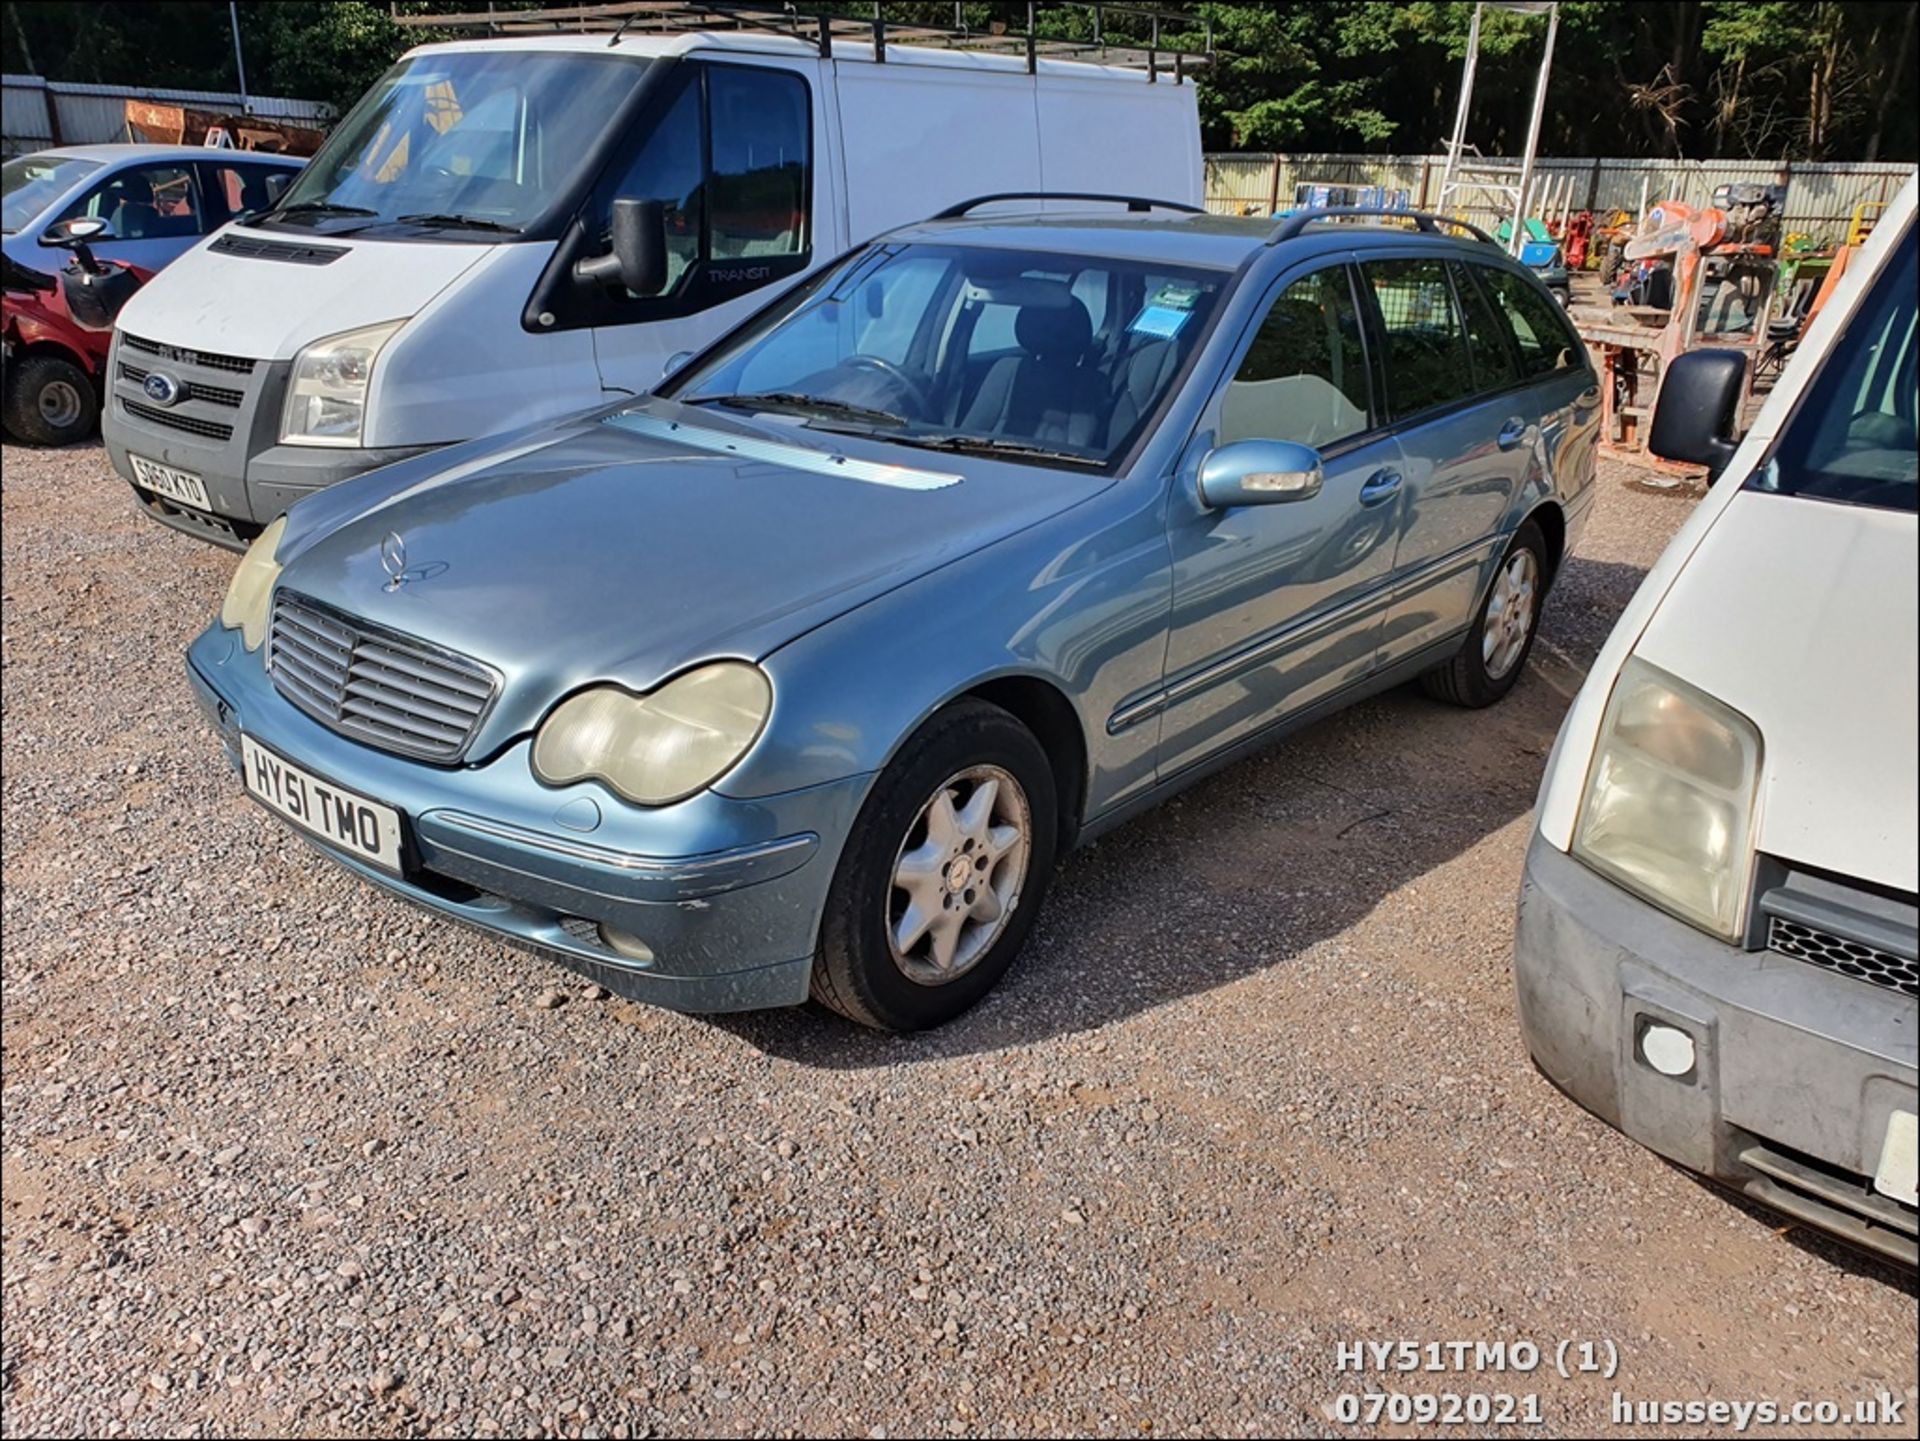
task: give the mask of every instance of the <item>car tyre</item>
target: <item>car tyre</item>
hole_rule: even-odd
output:
[[[5,430],[23,441],[50,446],[65,445],[93,434],[99,420],[99,401],[92,382],[81,368],[58,356],[29,354],[9,365],[3,405]]]
[[[969,698],[943,709],[914,733],[877,779],[848,837],[828,897],[810,984],[814,999],[849,1019],[878,1030],[913,1031],[943,1025],[976,1004],[1013,964],[1041,904],[1056,858],[1058,827],[1056,788],[1047,755],[1031,731],[1003,708]]]
[[[1471,708],[1487,707],[1504,697],[1517,683],[1535,639],[1549,574],[1544,536],[1530,520],[1522,525],[1505,551],[1463,646],[1448,662],[1422,675],[1423,688],[1436,699]]]

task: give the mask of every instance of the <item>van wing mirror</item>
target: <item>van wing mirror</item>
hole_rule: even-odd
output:
[[[621,197],[613,202],[611,214],[611,249],[608,255],[578,261],[574,268],[577,279],[590,282],[617,281],[635,296],[657,295],[666,288],[667,269],[664,202]]]
[[[1739,446],[1738,411],[1746,389],[1746,356],[1738,350],[1710,348],[1683,353],[1669,363],[1662,378],[1648,441],[1648,450],[1663,459],[1705,466],[1711,478],[1718,478]]]
[[[1318,494],[1323,484],[1322,461],[1316,449],[1292,442],[1273,440],[1241,440],[1219,446],[1208,453],[1200,466],[1199,487],[1202,502],[1210,508],[1223,509],[1238,506],[1306,500]]]

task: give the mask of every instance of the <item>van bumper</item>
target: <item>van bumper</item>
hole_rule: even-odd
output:
[[[1718,941],[1631,895],[1534,834],[1520,898],[1514,969],[1521,1031],[1534,1062],[1549,1079],[1587,1109],[1661,1155],[1820,1230],[1911,1267],[1920,1259],[1915,1210],[1874,1189],[1893,1116],[1916,1111],[1916,1000],[1767,950],[1749,951]],[[1648,1027],[1681,1030],[1692,1043],[1694,1065],[1680,1077],[1661,1073],[1642,1053]]]
[[[279,425],[291,362],[253,361],[186,351],[179,360],[124,345],[117,333],[106,372],[100,429],[115,472],[128,483],[141,510],[160,523],[230,549],[242,550],[263,528],[301,498],[334,483],[437,448],[429,446],[379,448],[292,446],[279,444]],[[130,452],[199,477],[206,488],[211,510],[202,510],[138,485],[129,459]],[[160,369],[192,388],[186,398],[167,408],[153,405],[133,376]]]
[[[776,796],[737,801],[709,791],[674,806],[650,809],[626,806],[590,782],[552,789],[533,779],[526,737],[481,762],[453,768],[422,764],[343,738],[279,697],[259,658],[216,623],[195,640],[187,655],[188,681],[238,773],[241,734],[322,777],[400,810],[406,835],[404,874],[389,874],[295,828],[296,835],[354,874],[421,907],[583,972],[618,994],[679,1011],[718,1012],[797,1004],[806,1001],[819,921],[837,858],[871,777],[862,775]],[[615,948],[601,927],[611,927],[645,943],[650,955]]]

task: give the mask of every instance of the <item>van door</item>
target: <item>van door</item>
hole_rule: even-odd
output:
[[[655,384],[673,353],[701,348],[773,298],[781,288],[839,250],[831,150],[818,94],[821,65],[816,61],[745,64],[687,61],[644,121],[645,134],[596,191],[591,219],[601,238],[593,253],[604,253],[614,198],[659,199],[666,208],[669,263],[667,287],[658,296],[636,297],[615,289],[592,330],[602,390],[639,394]]]
[[[1523,388],[1510,336],[1461,264],[1429,252],[1425,254],[1362,260],[1364,290],[1382,341],[1389,407],[1405,461],[1405,506],[1394,564],[1395,599],[1382,634],[1381,664],[1390,664],[1469,626],[1487,569],[1503,545],[1516,498],[1532,464],[1539,434],[1538,416]]]
[[[1168,518],[1174,589],[1159,769],[1163,777],[1369,675],[1374,666],[1401,517],[1400,454],[1370,383],[1367,349],[1350,265],[1343,261],[1279,281],[1259,323],[1249,329],[1232,373],[1200,423],[1215,445],[1254,438],[1296,441],[1319,449],[1324,471],[1323,489],[1309,500],[1217,510],[1202,508],[1187,477],[1177,480]]]

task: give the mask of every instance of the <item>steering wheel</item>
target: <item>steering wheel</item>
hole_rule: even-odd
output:
[[[903,391],[920,417],[924,418],[931,413],[930,399],[921,383],[906,373],[896,364],[882,357],[858,353],[842,362],[843,366],[875,371],[894,383]]]

